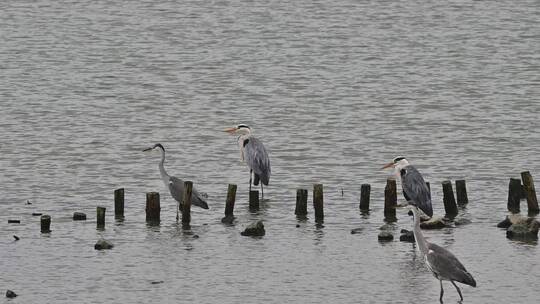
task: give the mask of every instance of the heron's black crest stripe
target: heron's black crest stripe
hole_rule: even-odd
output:
[[[242,128],[246,128],[250,129],[250,127],[244,124],[241,124],[237,126],[238,129]]]
[[[405,159],[405,157],[397,157],[394,159],[394,163],[396,163],[401,160]]]
[[[159,143],[157,143],[158,144],[155,144],[154,148],[157,147],[161,147],[159,148],[163,149],[163,151],[165,151],[164,147]]]
[[[245,139],[243,142],[243,147],[244,147],[249,143],[249,139]]]

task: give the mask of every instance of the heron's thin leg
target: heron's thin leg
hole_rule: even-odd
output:
[[[261,200],[265,198],[264,197],[263,184],[261,181]]]
[[[451,281],[451,282],[454,286],[458,292],[458,293],[460,297],[460,302],[463,301],[463,297],[461,292],[459,288],[454,282],[455,281]]]
[[[441,287],[440,294],[440,302],[443,303],[443,296],[444,292],[442,282],[442,280],[440,280],[440,289]]]
[[[177,200],[176,209],[176,219],[178,223],[179,217],[179,212],[180,206],[178,201]]]
[[[250,193],[251,191],[252,177],[252,169],[250,169],[250,173],[249,188]]]

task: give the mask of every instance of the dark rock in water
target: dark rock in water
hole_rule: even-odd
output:
[[[85,220],[87,219],[86,214],[81,212],[75,212],[73,215],[73,219],[74,221]]]
[[[296,224],[296,228],[300,228],[301,227],[300,224]]]
[[[223,217],[221,220],[221,222],[225,224],[229,224],[232,225],[234,221],[235,217],[231,215],[230,215]]]
[[[351,234],[357,234],[362,232],[363,230],[363,228],[355,228],[351,230]]]
[[[423,222],[420,223],[420,227],[423,229],[439,229],[443,228],[447,226],[446,223],[445,219],[439,216],[433,216],[430,220]]]
[[[381,231],[378,236],[378,240],[381,241],[391,241],[393,240],[393,236],[391,232],[387,231]]]
[[[10,290],[7,290],[6,295],[7,298],[14,298],[18,296],[16,293]]]
[[[528,240],[534,240],[538,239],[538,233],[540,226],[540,222],[539,222],[533,218],[527,218],[526,220],[517,222],[511,225],[508,229],[506,234],[507,238],[513,239]]]
[[[455,219],[454,222],[455,225],[458,226],[466,225],[472,223],[472,221],[468,219],[464,218],[458,218],[460,219]]]
[[[31,205],[32,204],[28,199],[26,202],[27,205]]]
[[[258,221],[254,223],[253,223],[246,227],[244,231],[242,232],[241,233],[242,236],[264,236],[265,234],[265,230],[262,221]]]
[[[8,223],[15,223],[20,224],[20,220],[18,220],[8,219]]]
[[[160,284],[164,283],[164,281],[152,281],[151,284]]]
[[[200,237],[196,234],[195,233],[192,237],[192,238],[197,239]]]
[[[414,243],[415,241],[415,239],[413,231],[409,231],[405,229],[402,229],[401,232],[402,233],[400,237],[400,241],[405,242],[409,242]]]
[[[16,242],[17,241],[21,239],[17,236],[15,235],[14,235],[13,236]]]
[[[511,222],[509,217],[507,215],[506,218],[502,221],[497,224],[497,227],[500,228],[509,228],[512,224],[512,222]]]
[[[103,239],[99,239],[101,240],[98,240],[94,247],[97,251],[98,250],[110,249],[114,247],[114,245],[108,241]]]
[[[32,213],[32,216],[40,216],[43,214],[41,213]]]

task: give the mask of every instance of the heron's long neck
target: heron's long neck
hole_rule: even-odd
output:
[[[425,239],[421,231],[420,224],[420,215],[417,208],[415,207],[412,208],[414,220],[414,227],[413,231],[415,239],[415,241],[419,249],[423,255],[427,254],[428,250],[428,243]]]
[[[169,177],[164,167],[165,157],[165,151],[162,149],[160,149],[161,153],[161,160],[159,164],[159,168],[161,177],[163,181],[167,184],[168,183],[168,179]]]

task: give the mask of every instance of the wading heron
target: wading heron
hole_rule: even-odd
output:
[[[443,280],[450,281],[457,291],[460,297],[460,301],[464,301],[461,291],[455,282],[459,282],[471,286],[476,287],[476,282],[472,276],[455,256],[448,250],[435,244],[429,243],[423,236],[420,226],[420,210],[426,214],[432,217],[432,209],[429,191],[420,173],[413,167],[412,167],[404,157],[396,157],[393,162],[383,167],[384,168],[394,167],[401,177],[403,190],[408,202],[412,207],[414,222],[413,232],[415,237],[415,242],[421,253],[424,261],[427,267],[440,282],[440,301],[442,304],[444,291],[442,283]]]
[[[241,160],[245,162],[250,169],[250,175],[249,188],[251,192],[252,175],[254,175],[253,185],[257,186],[261,181],[261,196],[264,197],[263,184],[268,186],[271,173],[270,159],[266,150],[262,142],[251,134],[251,130],[249,126],[242,124],[235,127],[228,128],[224,131],[230,134],[235,134],[239,135],[238,142],[241,156]]]
[[[157,149],[161,152],[161,160],[158,165],[160,172],[161,178],[165,185],[169,190],[171,195],[177,202],[177,219],[178,217],[178,211],[179,207],[182,202],[183,198],[184,182],[183,180],[173,176],[168,175],[164,168],[165,156],[165,149],[159,142],[153,146],[145,149],[144,148],[143,152],[149,151]],[[193,205],[200,207],[204,209],[209,209],[208,204],[197,191],[194,187],[192,193],[191,200]]]

